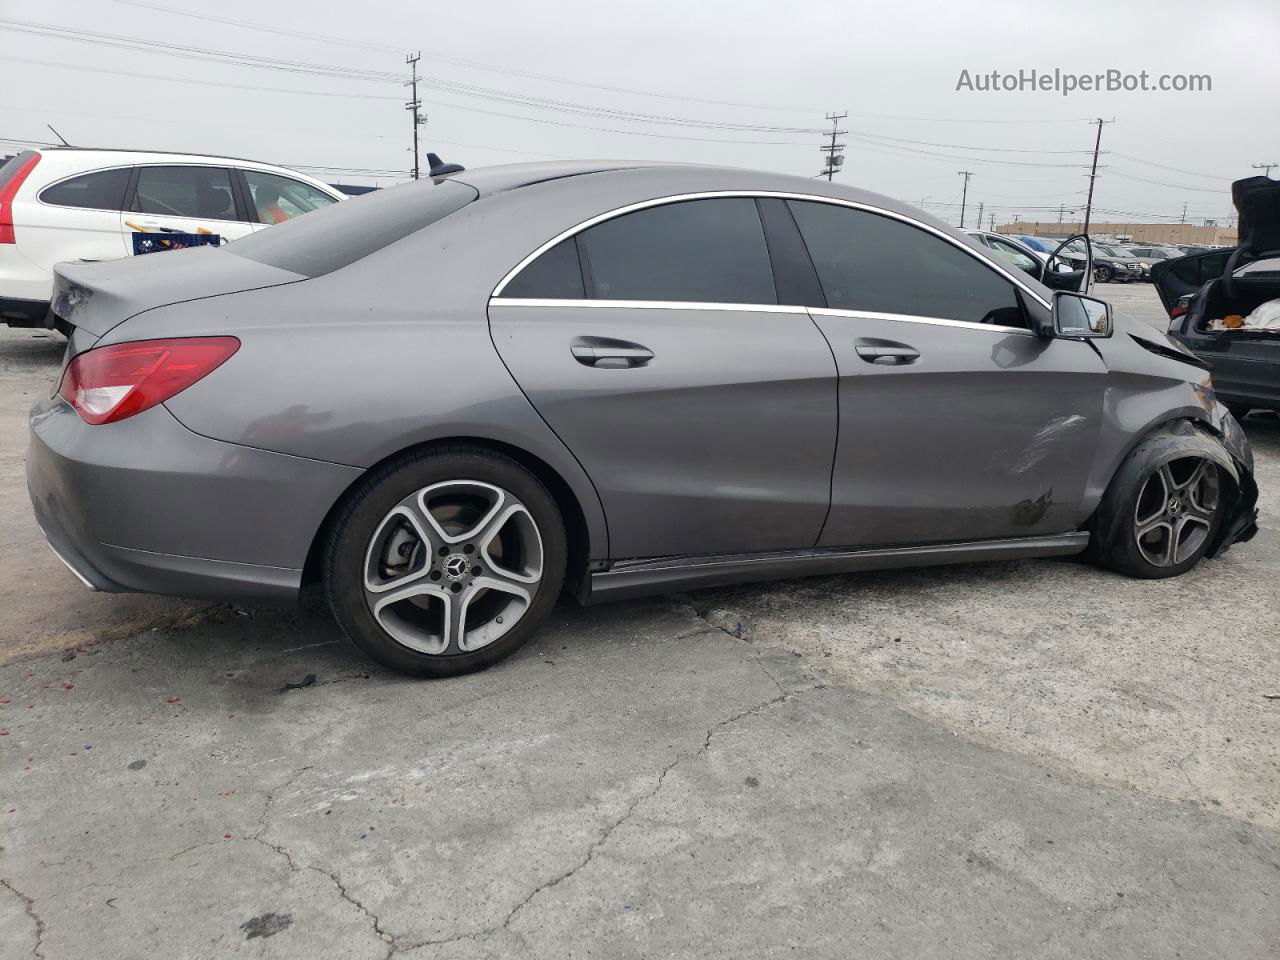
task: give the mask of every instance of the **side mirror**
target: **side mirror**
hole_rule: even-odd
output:
[[[1104,301],[1073,292],[1059,291],[1054,294],[1053,313],[1054,336],[1066,338],[1109,338],[1113,331],[1112,305]]]

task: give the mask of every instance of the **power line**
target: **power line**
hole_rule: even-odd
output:
[[[177,58],[340,79],[368,82],[403,82],[411,78],[402,74],[252,55],[38,23],[0,18],[0,28],[52,38],[126,49],[143,50]],[[814,128],[713,121],[600,107],[543,97],[536,97],[429,76],[418,76],[418,83],[438,91],[521,106],[631,122],[686,126],[715,130],[783,134],[809,135],[820,131]]]
[[[1126,179],[1179,190],[1220,194],[1224,192],[1223,188],[1211,188],[1174,184],[1150,179],[1124,172],[1122,169],[1112,168],[1113,175]]]
[[[1252,169],[1261,169],[1264,171],[1263,176],[1270,178],[1270,170],[1280,165],[1280,163],[1271,162],[1273,163],[1256,163],[1252,164]]]
[[[775,111],[808,112],[810,107],[772,105],[711,99],[567,79],[551,75],[524,71],[446,55],[432,50],[429,55],[432,60],[500,74],[610,92],[650,97],[675,101]],[[232,18],[172,9],[163,5],[144,2],[140,0],[112,0],[114,2],[185,17],[247,28],[252,30],[383,52],[399,52],[399,47],[271,26]]]

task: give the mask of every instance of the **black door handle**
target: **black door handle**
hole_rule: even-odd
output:
[[[636,343],[608,338],[582,336],[574,338],[571,344],[571,354],[579,363],[598,368],[629,368],[642,366],[648,363],[654,356],[653,352],[648,348]]]
[[[919,359],[920,353],[914,348],[904,343],[870,338],[863,338],[856,341],[855,349],[859,357],[867,362],[884,365],[903,365],[912,363]]]

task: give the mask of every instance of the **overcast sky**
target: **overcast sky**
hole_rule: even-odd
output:
[[[0,13],[0,108],[0,137],[49,141],[48,122],[75,144],[226,154],[333,171],[311,171],[330,181],[390,183],[390,178],[348,171],[405,171],[412,165],[404,54],[422,49],[423,146],[469,167],[565,157],[695,161],[764,168],[807,176],[818,173],[825,112],[848,110],[845,166],[838,179],[915,203],[956,223],[964,169],[972,171],[969,222],[979,201],[1004,219],[1057,219],[1056,206],[1083,207],[1094,116],[1107,118],[1095,202],[1097,220],[1177,219],[1186,202],[1189,220],[1230,216],[1229,182],[1255,173],[1252,163],[1280,161],[1280,5],[1274,0],[1163,0],[1159,3],[1026,0],[1015,2],[764,2],[756,0],[429,3],[388,0],[336,3],[295,0],[4,0]],[[957,92],[959,75],[1034,69],[1084,74],[1107,70],[1210,74],[1212,92]],[[64,39],[32,24],[82,31],[97,43]],[[133,40],[206,50],[173,57]],[[254,57],[281,70],[224,62],[227,53]],[[634,114],[667,119],[642,123]]]

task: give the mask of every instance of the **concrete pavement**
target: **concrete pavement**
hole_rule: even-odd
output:
[[[319,619],[257,615],[119,641],[67,662],[51,657],[2,671],[8,736],[0,773],[6,787],[0,956],[17,958],[200,956],[646,957],[921,956],[984,957],[1273,956],[1279,929],[1280,847],[1274,832],[1181,803],[1159,800],[978,746],[873,696],[825,682],[805,656],[730,637],[675,600],[587,610],[563,609],[537,642],[501,668],[460,680],[423,685],[371,670]]]
[[[26,408],[56,373],[60,343],[0,330],[0,881],[0,958],[269,957],[851,957],[1274,957],[1280,935],[1280,499],[1280,420],[1255,416],[1245,422],[1258,458],[1263,533],[1182,579],[1140,583],[1072,562],[1029,561],[761,584],[585,610],[563,605],[531,645],[493,671],[457,680],[421,684],[380,672],[347,646],[327,617],[86,592],[43,546],[21,484]],[[1117,287],[1154,324],[1149,286]]]

